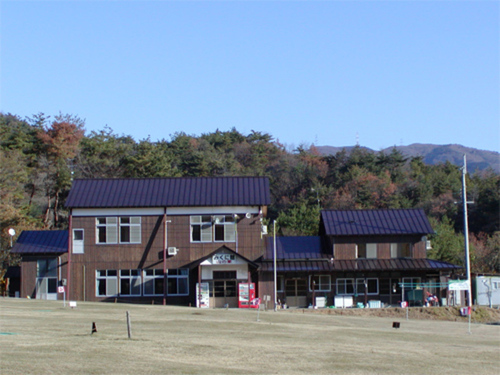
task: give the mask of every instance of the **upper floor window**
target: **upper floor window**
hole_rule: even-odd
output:
[[[191,224],[191,242],[212,242],[212,217],[208,215],[201,215],[199,216],[191,216],[190,220]]]
[[[141,217],[120,217],[120,243],[141,243]]]
[[[72,250],[74,254],[80,254],[84,253],[84,230],[82,229],[73,229],[73,245]]]
[[[236,221],[232,215],[217,215],[213,216],[209,215],[198,215],[190,217],[191,233],[191,242],[236,242]]]
[[[96,238],[98,244],[114,244],[118,243],[118,238],[120,243],[141,243],[141,217],[98,217],[96,220],[96,229],[97,233]]]
[[[391,258],[408,258],[411,256],[410,253],[410,243],[391,243]]]
[[[217,242],[235,242],[235,218],[231,215],[218,215],[214,217],[214,240]]]
[[[96,239],[98,244],[104,244],[117,243],[117,217],[97,217],[96,220],[96,228],[97,232]]]
[[[361,244],[357,244],[357,258],[376,259],[377,257],[377,244],[375,243],[365,243]]]

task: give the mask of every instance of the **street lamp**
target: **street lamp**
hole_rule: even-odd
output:
[[[8,231],[8,233],[10,236],[10,248],[14,247],[13,246],[13,235],[14,237],[16,233],[14,229],[12,228],[11,227]]]

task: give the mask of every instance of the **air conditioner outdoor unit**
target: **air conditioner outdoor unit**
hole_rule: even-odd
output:
[[[168,254],[169,256],[173,256],[177,254],[178,250],[176,247],[168,247]]]
[[[426,242],[426,250],[430,250],[432,249],[431,242],[432,241],[428,240]]]
[[[264,235],[267,235],[268,234],[268,230],[267,225],[262,225],[261,233]]]

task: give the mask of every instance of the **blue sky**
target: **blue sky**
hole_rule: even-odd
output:
[[[41,112],[50,115],[70,113],[85,119],[87,132],[109,126],[117,134],[131,135],[136,139],[168,139],[178,131],[196,135],[235,128],[246,135],[253,130],[267,133],[291,148],[303,144],[347,146],[358,144],[377,150],[387,147],[414,143],[457,144],[495,151],[500,151],[500,3],[496,1],[137,1],[39,1],[3,0],[0,4],[0,111],[26,117]]]

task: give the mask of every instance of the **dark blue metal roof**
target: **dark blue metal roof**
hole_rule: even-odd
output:
[[[317,236],[299,236],[295,237],[291,236],[289,237],[276,237],[276,247],[277,259],[314,259],[323,258],[322,249],[321,238]],[[267,243],[265,259],[273,259],[274,245],[274,240],[271,236],[267,238]]]
[[[364,272],[371,271],[424,271],[455,270],[463,268],[446,262],[429,259],[369,259],[347,260],[325,260],[298,261],[288,260],[284,261],[280,259],[277,263],[277,271],[282,272],[298,272],[302,271],[331,272],[347,272],[360,271]],[[273,271],[273,262],[264,262],[261,267],[261,271]]]
[[[97,179],[75,180],[66,202],[66,206],[70,208],[96,208],[119,207],[165,207],[200,206],[262,206],[270,204],[269,178],[265,177],[202,177],[200,178],[152,178],[130,179]]]
[[[58,230],[56,231],[23,231],[20,235],[12,249],[11,252],[20,254],[43,253],[49,253],[53,254],[60,253],[64,253],[68,251],[68,230]]]
[[[372,235],[408,235],[417,234],[422,235],[434,232],[423,210],[421,209],[390,209],[388,210],[326,210],[322,211],[322,219],[326,234],[332,236],[349,236]]]

